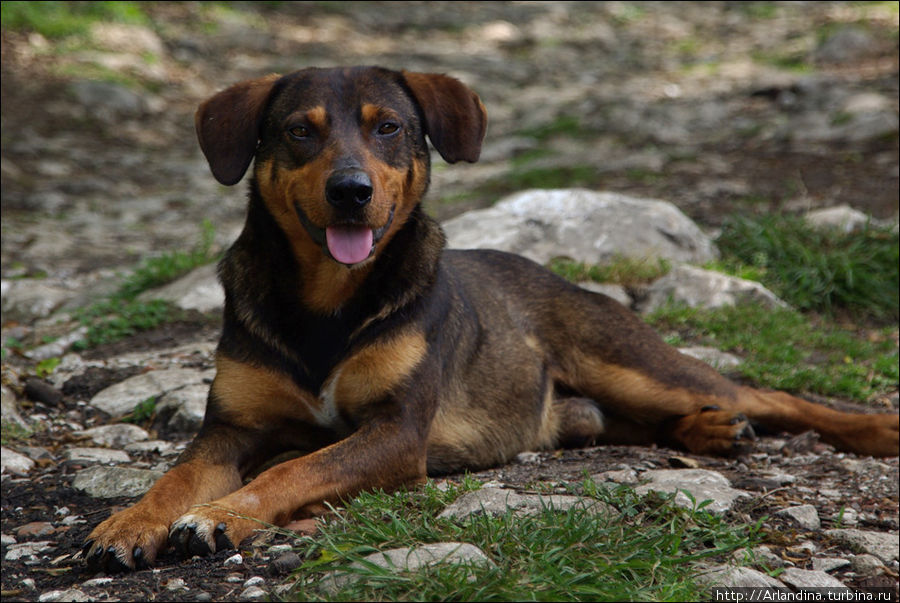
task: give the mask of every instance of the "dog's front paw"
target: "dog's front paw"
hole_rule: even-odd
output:
[[[115,514],[97,526],[86,539],[82,551],[82,558],[88,569],[93,572],[116,573],[129,570],[146,568],[155,561],[157,554],[167,546],[168,526],[153,513],[139,506],[135,506]]]
[[[241,516],[234,512],[218,507],[213,504],[195,506],[187,513],[174,522],[169,533],[169,542],[181,557],[204,556],[223,550],[233,549],[256,529],[264,527],[261,523]]]

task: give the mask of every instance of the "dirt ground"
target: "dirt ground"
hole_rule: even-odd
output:
[[[898,107],[897,11],[846,3],[409,2],[365,3],[193,3],[142,3],[151,21],[137,30],[95,32],[100,47],[67,44],[20,31],[2,31],[2,278],[42,275],[84,292],[147,255],[194,244],[197,225],[207,218],[217,227],[216,245],[226,245],[243,220],[244,191],[216,186],[197,150],[191,117],[198,102],[216,90],[241,79],[313,65],[377,63],[392,67],[453,73],[479,91],[491,118],[484,160],[475,166],[436,168],[427,208],[441,219],[488,204],[516,188],[527,153],[550,151],[539,166],[572,175],[572,185],[669,200],[704,227],[712,230],[731,212],[800,211],[846,203],[883,220],[897,217],[900,156],[896,127],[868,136],[840,129],[848,117],[840,99],[857,98]],[[787,438],[776,435],[762,439],[753,453],[736,459],[691,458],[664,448],[609,447],[564,451],[476,474],[476,478],[526,489],[538,482],[576,481],[602,471],[697,466],[721,472],[737,487],[758,494],[728,515],[734,522],[751,522],[793,503],[812,502],[829,528],[847,505],[860,515],[859,529],[898,532],[898,459],[862,460],[838,453],[808,437]],[[76,556],[88,531],[111,512],[133,501],[92,499],[72,489],[71,478],[81,465],[47,458],[28,478],[3,477],[0,527],[5,536],[32,522],[53,522],[52,533],[25,539],[52,541],[51,563],[2,562],[2,599],[33,602],[42,593],[76,587],[98,600],[237,600],[248,577],[264,576],[269,587],[286,578],[275,571],[267,547],[288,540],[278,535],[246,546],[243,565],[225,567],[226,554],[181,562],[164,555],[155,567],[91,586]],[[80,401],[141,369],[116,367],[112,360],[124,354],[216,340],[218,329],[208,316],[190,318],[83,354],[86,359],[111,362],[71,378],[52,403],[22,396],[29,413],[46,415],[51,426],[28,441],[53,453],[77,441],[66,421],[82,424],[97,415]],[[847,554],[821,533],[803,533],[778,518],[766,522],[766,542],[778,555],[808,569],[812,555],[797,544],[811,539],[820,554]],[[74,81],[106,78],[125,83],[145,103],[136,109],[107,99],[87,100],[72,91]],[[4,360],[4,382],[21,394],[34,365],[21,357]],[[822,41],[840,28],[861,27],[867,36],[836,54]],[[896,567],[870,579],[837,577],[854,586],[889,586],[898,591]],[[577,133],[536,137],[525,134],[576,115]],[[3,318],[5,332],[33,334],[35,321]],[[183,444],[185,436],[148,423],[160,438]],[[84,521],[62,526],[62,508]],[[588,155],[595,168],[588,176],[578,169]],[[169,589],[182,578],[192,590]],[[897,409],[896,392],[886,404]],[[158,462],[153,454],[135,460]]]

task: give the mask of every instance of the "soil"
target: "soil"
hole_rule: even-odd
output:
[[[192,245],[190,226],[209,218],[217,227],[219,245],[226,244],[243,219],[244,192],[215,186],[196,150],[191,114],[199,101],[227,84],[273,71],[284,72],[307,65],[378,63],[393,67],[454,73],[478,90],[492,114],[488,140],[519,144],[518,133],[561,116],[582,115],[589,131],[568,150],[562,145],[557,165],[578,164],[587,150],[612,148],[598,163],[646,153],[661,159],[647,167],[601,170],[586,184],[594,188],[670,200],[705,228],[715,228],[731,212],[799,211],[847,203],[881,220],[897,218],[900,156],[896,131],[872,138],[806,141],[788,126],[804,101],[801,74],[746,63],[756,53],[814,57],[818,36],[842,25],[863,22],[870,38],[864,48],[833,60],[808,59],[818,86],[879,95],[898,105],[897,12],[840,3],[773,3],[774,17],[750,18],[751,3],[658,3],[648,7],[626,3],[369,3],[235,3],[235,10],[198,3],[141,3],[162,46],[154,63],[134,35],[96,53],[22,31],[2,30],[3,280],[42,274],[82,290],[147,255]],[[562,451],[475,474],[475,478],[525,490],[543,482],[574,482],[603,471],[695,466],[722,472],[734,486],[758,494],[729,513],[729,521],[748,523],[764,518],[765,544],[803,569],[811,567],[811,555],[796,544],[812,540],[820,555],[850,555],[818,532],[804,533],[771,513],[794,503],[814,503],[827,529],[846,507],[858,512],[860,529],[898,533],[898,459],[874,461],[838,454],[809,436],[762,438],[754,451],[735,459],[692,457],[661,447],[609,447]],[[155,568],[116,577],[112,584],[82,585],[89,577],[76,558],[85,536],[102,518],[133,500],[89,498],[70,486],[78,464],[46,458],[28,478],[3,477],[0,528],[5,536],[32,522],[52,522],[50,535],[21,537],[18,542],[51,540],[50,563],[2,562],[2,599],[31,602],[47,591],[78,588],[97,600],[238,600],[246,578],[264,576],[267,588],[286,579],[274,570],[268,546],[289,540],[276,534],[245,545],[243,565],[225,567],[227,553],[183,562],[164,554]],[[26,442],[54,453],[78,441],[69,425],[103,418],[81,401],[143,369],[113,362],[124,354],[217,340],[218,328],[206,315],[188,315],[184,320],[84,353],[94,364],[68,380],[53,399],[21,396],[34,364],[21,357],[4,360],[4,384],[14,388],[29,415],[46,415],[48,427]],[[686,120],[683,139],[617,131],[606,105],[667,107],[711,100],[731,108],[744,122],[724,122],[694,132]],[[435,171],[429,208],[441,219],[494,202],[516,154],[497,161]],[[130,67],[105,68],[133,80],[149,107],[110,119],[73,99],[71,84],[94,60],[115,66],[134,56]],[[849,585],[899,588],[896,563],[874,578],[851,577],[845,568],[832,574]],[[4,333],[39,333],[32,320],[3,318]],[[186,435],[166,432],[152,421],[144,425],[160,437],[183,445]],[[190,356],[183,366],[210,368],[208,359]],[[660,92],[675,83],[686,96],[670,99]],[[157,454],[134,455],[135,461],[158,465]],[[585,77],[593,78],[597,95],[583,93]],[[82,521],[63,525],[63,508]],[[896,391],[885,404],[897,410]],[[190,590],[173,588],[181,578]]]

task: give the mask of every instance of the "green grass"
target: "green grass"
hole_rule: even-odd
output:
[[[759,526],[728,527],[723,520],[700,510],[689,511],[673,506],[672,497],[652,496],[640,500],[628,487],[601,488],[588,480],[579,487],[583,495],[611,504],[620,512],[611,516],[594,515],[580,507],[558,513],[549,510],[527,517],[482,515],[457,522],[436,517],[455,498],[476,485],[469,481],[442,492],[432,482],[413,492],[361,494],[327,522],[319,535],[298,540],[306,560],[295,575],[300,581],[290,600],[375,601],[418,600],[503,601],[552,600],[698,600],[705,589],[695,580],[697,562],[723,559],[735,550],[751,545]],[[437,542],[466,542],[481,548],[494,564],[490,567],[444,564],[409,573],[391,572],[371,566],[348,567],[375,551]],[[334,570],[354,575],[337,593],[322,589],[322,576]]]
[[[668,261],[661,258],[653,259],[635,259],[622,256],[604,264],[592,265],[565,259],[556,259],[551,261],[548,266],[550,270],[572,282],[593,281],[603,283],[614,283],[626,286],[630,286],[648,283],[668,273],[671,267]]]
[[[4,1],[0,5],[0,15],[3,29],[37,32],[48,38],[57,39],[86,33],[93,23],[101,21],[114,21],[138,24],[144,24],[149,21],[138,2],[120,1],[88,1],[84,2],[68,1]]]
[[[811,228],[799,217],[780,215],[768,215],[752,218],[733,218],[726,221],[716,242],[723,255],[722,264],[729,272],[739,273],[748,267],[755,271],[762,283],[794,307],[803,311],[813,311],[831,314],[838,311],[848,312],[858,317],[896,321],[900,315],[900,240],[896,231],[870,226],[861,232],[846,234],[830,229]]]
[[[5,446],[17,441],[27,440],[32,435],[32,431],[14,422],[3,420],[0,424],[0,444]]]
[[[72,347],[82,350],[113,342],[157,327],[161,324],[177,319],[181,313],[171,304],[161,300],[139,301],[135,298],[141,293],[173,281],[196,267],[215,261],[216,257],[211,252],[214,234],[211,223],[204,221],[199,242],[193,250],[186,252],[180,251],[168,252],[156,257],[145,259],[132,274],[127,277],[117,291],[108,298],[76,311],[74,315],[88,330],[87,336]]]
[[[800,393],[807,392],[863,401],[896,388],[899,378],[896,327],[886,328],[867,336],[829,324],[815,324],[811,318],[791,309],[775,310],[750,304],[711,310],[692,309],[681,306],[669,306],[650,314],[646,320],[662,333],[673,332],[678,334],[666,340],[676,345],[685,342],[700,343],[742,355],[745,361],[736,370],[757,385]]]

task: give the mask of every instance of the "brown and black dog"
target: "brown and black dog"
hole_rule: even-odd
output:
[[[727,454],[752,435],[751,423],[772,430],[814,430],[840,450],[883,456],[898,454],[898,415],[843,414],[780,392],[766,392],[734,384],[704,364],[672,349],[631,312],[608,297],[578,288],[524,258],[493,251],[445,251],[442,230],[419,206],[429,182],[430,164],[426,135],[447,162],[477,161],[486,127],[486,112],[477,95],[448,76],[363,67],[342,69],[306,69],[282,77],[274,75],[236,84],[204,102],[195,115],[200,145],[217,180],[236,185],[255,158],[246,226],[219,266],[226,295],[223,330],[203,428],[174,466],[137,504],[108,518],[89,534],[83,554],[90,569],[111,571],[147,566],[170,543],[183,555],[205,554],[238,544],[263,523],[281,525],[369,488],[391,489],[423,480],[428,475],[499,465],[522,451],[607,443],[662,443],[705,454]],[[268,460],[291,449],[303,455],[267,469],[245,485],[244,480]]]

